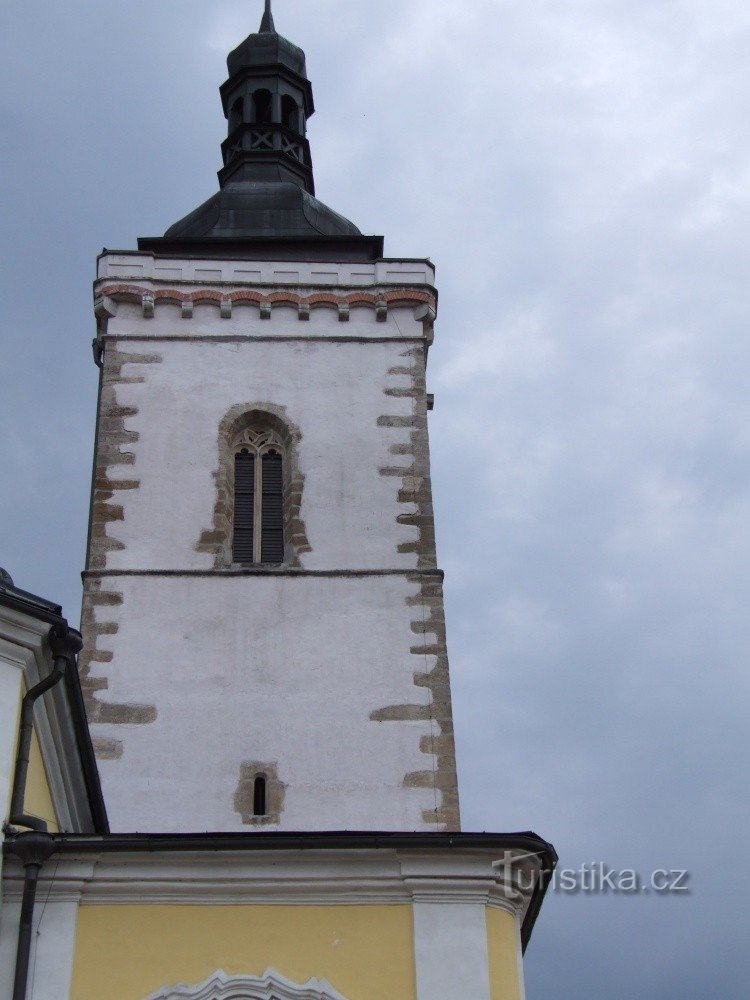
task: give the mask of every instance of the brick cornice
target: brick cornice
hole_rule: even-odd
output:
[[[146,300],[155,304],[162,303],[181,305],[213,304],[217,306],[250,303],[260,306],[289,305],[308,308],[321,307],[350,308],[354,306],[368,306],[376,310],[394,306],[423,304],[436,309],[436,296],[433,290],[422,288],[384,288],[373,291],[357,290],[342,292],[335,292],[328,290],[316,290],[304,293],[293,289],[265,291],[226,287],[220,288],[207,287],[188,291],[175,287],[154,287],[150,281],[141,284],[104,281],[97,283],[95,291],[97,299],[108,298],[115,302],[133,302],[141,304]]]

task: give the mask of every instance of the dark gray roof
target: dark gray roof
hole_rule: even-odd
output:
[[[93,749],[79,675],[77,669],[67,669],[64,674],[63,687],[74,733],[95,833],[104,834],[109,832],[109,825],[100,783],[97,765]],[[6,607],[30,616],[37,620],[55,627],[69,628],[60,605],[16,587],[7,571],[0,567],[0,607]]]
[[[153,250],[166,250],[177,241],[205,241],[204,247],[215,241],[235,241],[249,250],[249,242],[324,240],[362,241],[362,247],[347,246],[346,253],[364,254],[370,260],[377,249],[372,238],[364,238],[357,226],[316,198],[310,153],[304,123],[314,111],[311,85],[306,76],[305,52],[276,32],[269,0],[258,32],[249,35],[228,57],[229,78],[221,88],[223,108],[229,120],[228,138],[222,145],[224,166],[219,173],[220,191],[171,226],[162,237],[138,241]],[[275,95],[271,117],[256,121],[253,100],[256,86]],[[294,95],[301,122],[280,117],[280,94]],[[239,119],[234,109],[239,105],[242,110]],[[335,251],[328,243],[326,255]]]
[[[227,61],[230,76],[247,67],[281,65],[306,78],[305,54],[303,50],[276,32],[271,7],[271,0],[266,0],[264,13],[258,33],[252,34],[230,54]]]
[[[240,181],[227,185],[187,216],[170,227],[165,234],[165,240],[186,237],[210,237],[244,239],[275,238],[292,238],[316,236],[360,236],[360,231],[355,225],[321,202],[304,189],[291,182],[266,182]]]
[[[303,50],[287,39],[275,32],[265,32],[261,32],[249,35],[238,47],[229,54],[227,64],[230,77],[247,68],[281,66],[306,79],[306,58]]]
[[[0,604],[20,610],[42,620],[53,624],[63,620],[61,606],[36,595],[16,587],[9,573],[4,569],[0,568]]]

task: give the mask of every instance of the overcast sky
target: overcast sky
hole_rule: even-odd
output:
[[[310,133],[319,197],[369,232],[385,233],[388,256],[430,256],[438,267],[440,313],[428,380],[438,399],[431,426],[440,562],[445,571],[464,828],[495,830],[533,829],[556,845],[564,868],[602,861],[617,869],[690,869],[690,896],[550,895],[526,959],[529,1000],[746,998],[747,992],[748,677],[750,524],[749,261],[750,203],[750,6],[735,0],[275,0],[276,28],[305,48],[318,109]],[[224,125],[218,94],[227,52],[260,23],[261,0],[5,1],[0,12],[3,243],[1,323],[0,560],[20,586],[57,600],[78,621],[97,380],[91,356],[91,283],[100,247],[133,248],[139,235],[157,235],[214,192]]]

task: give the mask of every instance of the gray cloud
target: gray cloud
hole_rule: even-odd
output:
[[[318,109],[311,135],[319,196],[367,230],[386,233],[386,253],[431,256],[437,263],[442,307],[430,372],[438,403],[431,424],[441,563],[445,567],[465,826],[482,829],[533,828],[555,842],[566,866],[602,859],[615,867],[692,869],[689,898],[552,896],[543,912],[526,964],[531,998],[738,998],[745,995],[742,836],[747,828],[750,448],[747,232],[750,212],[749,12],[740,2],[577,0],[561,3],[324,0],[311,4],[277,1],[277,26],[306,48]],[[100,245],[132,247],[138,235],[156,235],[213,191],[223,125],[217,93],[227,49],[256,24],[246,2],[113,5],[9,1],[2,12],[5,247],[2,302],[3,324],[2,557],[20,585],[61,600],[73,619],[79,605],[95,393],[89,282]]]

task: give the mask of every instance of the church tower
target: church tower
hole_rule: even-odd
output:
[[[430,261],[383,257],[383,237],[368,236],[316,198],[306,124],[315,109],[303,51],[277,33],[268,2],[260,28],[231,53],[221,99],[228,124],[217,193],[160,237],[139,239],[138,251],[103,251],[95,282],[96,358],[100,371],[95,463],[82,625],[85,641],[80,666],[111,826],[116,831],[455,831],[460,824],[440,570],[437,566],[430,478],[425,372],[436,312],[435,274]]]
[[[8,802],[0,863],[0,1000],[385,1000],[524,1000],[523,958],[557,860],[553,847],[533,833],[461,833],[440,569],[436,561],[430,477],[425,372],[436,310],[433,267],[428,261],[384,258],[382,237],[367,236],[316,198],[306,124],[315,107],[302,51],[276,32],[268,0],[261,27],[230,54],[222,98],[228,124],[218,193],[159,237],[140,239],[137,251],[104,251],[97,262],[94,352],[100,371],[95,460],[81,638],[50,603],[18,589],[0,572],[0,754],[0,794]]]

